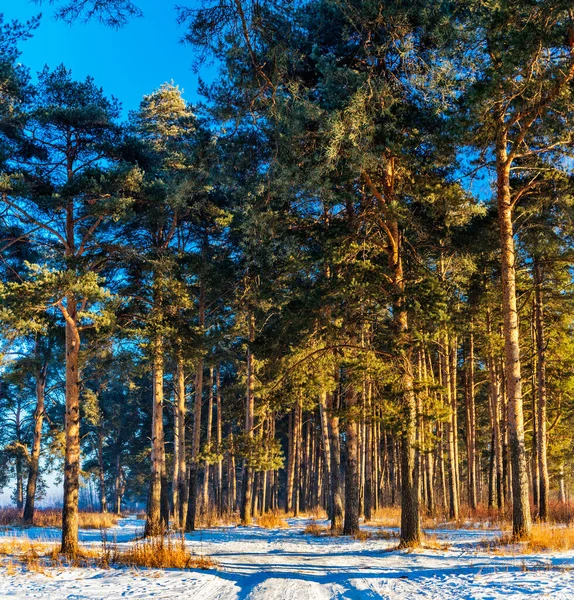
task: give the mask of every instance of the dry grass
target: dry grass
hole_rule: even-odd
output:
[[[362,542],[365,542],[373,537],[373,532],[371,531],[362,529],[352,536],[355,540]]]
[[[114,527],[118,524],[120,518],[117,514],[111,513],[79,512],[79,527],[86,529],[106,529]]]
[[[120,518],[118,515],[111,513],[86,512],[79,512],[79,527],[86,529],[106,529],[116,526]],[[43,527],[61,528],[62,524],[62,514],[61,510],[51,509],[35,510],[34,521],[34,526]],[[23,523],[20,511],[16,509],[6,508],[0,510],[0,526],[22,526]]]
[[[493,540],[484,540],[481,545],[488,550],[501,555],[535,553],[540,552],[563,551],[574,550],[574,530],[561,525],[537,523],[533,525],[531,536],[526,540],[518,541],[513,537],[511,533],[507,533]]]
[[[534,524],[531,535],[527,543],[529,550],[536,552],[541,552],[553,550],[556,551],[564,551],[574,549],[574,530],[570,528],[565,527],[540,524]]]
[[[84,567],[95,566],[108,569],[112,564],[138,568],[142,567],[164,569],[168,568],[185,569],[216,569],[216,563],[209,557],[191,554],[186,548],[183,538],[177,539],[173,537],[159,537],[150,539],[138,541],[125,549],[120,549],[116,544],[110,545],[104,541],[102,547],[82,548],[74,559],[68,560],[59,553],[59,544],[30,540],[26,538],[4,538],[0,543],[0,555],[9,556],[12,571],[17,563],[29,571],[47,574],[46,569],[52,567]]]
[[[18,570],[15,564],[10,560],[3,565],[6,570],[6,574],[9,576],[13,576],[17,574]]]
[[[395,506],[391,507],[381,507],[374,511],[372,517],[367,524],[383,527],[400,527],[401,512],[400,508]]]
[[[257,522],[258,526],[268,529],[288,528],[289,526],[286,520],[280,516],[278,512],[269,512],[257,518]]]
[[[446,551],[450,549],[450,544],[447,542],[440,541],[436,535],[425,535],[423,541],[423,547],[436,550]]]
[[[233,526],[238,525],[240,521],[238,513],[234,512],[224,512],[219,516],[215,510],[208,510],[197,515],[196,524],[198,528],[209,528],[225,526]]]
[[[319,520],[323,520],[328,518],[328,514],[322,507],[316,507],[307,511],[299,511],[296,516],[293,511],[285,514],[286,517],[293,518],[298,517],[296,518]]]
[[[303,535],[311,535],[314,537],[320,537],[328,535],[333,535],[333,536],[342,534],[340,529],[333,530],[326,525],[319,525],[315,519],[310,519],[303,531]]]
[[[176,539],[172,537],[161,537],[137,541],[128,549],[119,551],[114,548],[107,558],[110,565],[112,563],[132,567],[191,569],[212,569],[216,567],[215,562],[209,557],[201,555],[192,555],[185,546],[184,539]]]
[[[40,553],[44,554],[51,551],[55,545],[51,543],[10,536],[7,536],[0,538],[0,555],[5,556],[23,556],[29,553]]]

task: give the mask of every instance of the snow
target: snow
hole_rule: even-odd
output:
[[[58,600],[135,598],[209,600],[236,600],[419,599],[492,599],[545,598],[574,599],[574,552],[506,555],[486,552],[481,545],[481,541],[501,535],[497,530],[464,529],[460,530],[438,529],[429,532],[439,544],[449,543],[448,549],[396,550],[396,540],[374,538],[361,542],[349,538],[313,537],[301,534],[307,521],[292,518],[288,529],[267,530],[255,527],[224,527],[195,532],[185,537],[191,552],[212,556],[219,568],[208,571],[190,571],[114,568],[107,570],[92,568],[48,568],[44,574],[18,567],[15,574],[5,566],[0,566],[0,598]],[[120,546],[127,544],[143,531],[143,522],[129,517],[107,532],[108,541],[115,539]],[[61,533],[56,529],[30,528],[25,530],[7,529],[0,534],[55,541]],[[91,545],[102,543],[100,531],[82,530],[80,536],[84,543]]]

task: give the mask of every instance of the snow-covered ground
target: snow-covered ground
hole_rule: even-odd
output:
[[[274,530],[228,527],[210,529],[186,535],[191,552],[210,556],[217,562],[218,570],[198,571],[73,568],[51,568],[42,574],[0,566],[0,598],[59,600],[142,598],[205,600],[230,600],[417,599],[458,599],[539,598],[574,599],[574,552],[530,555],[502,555],[485,552],[480,545],[480,541],[497,536],[500,532],[476,529],[431,531],[437,542],[450,544],[447,550],[424,549],[415,551],[396,551],[396,540],[372,539],[362,542],[347,538],[310,537],[302,534],[306,520],[290,520],[291,528]],[[143,522],[124,518],[116,528],[108,531],[108,539],[116,539],[118,544],[126,544],[143,530]],[[45,540],[58,539],[60,530],[33,528],[19,531],[7,530],[1,534],[23,536]],[[100,531],[81,531],[81,539],[88,544],[100,543]]]

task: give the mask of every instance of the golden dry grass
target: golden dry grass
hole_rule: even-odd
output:
[[[316,537],[324,536],[329,535],[330,529],[329,527],[319,524],[315,519],[311,519],[303,531],[303,535],[310,535]]]
[[[569,528],[562,525],[539,523],[533,525],[531,534],[528,539],[520,541],[515,540],[511,533],[507,533],[493,540],[486,540],[482,542],[482,546],[488,550],[500,555],[517,554],[523,554],[543,552],[570,551],[574,549],[574,529]]]
[[[120,551],[114,550],[109,558],[112,563],[133,567],[191,569],[212,569],[216,567],[215,562],[209,557],[201,555],[193,555],[186,548],[183,539],[178,540],[172,537],[162,537],[155,538],[138,541],[128,548]]]
[[[267,529],[287,528],[290,526],[285,519],[276,512],[270,512],[257,517],[257,525]]]
[[[541,524],[535,524],[532,529],[532,533],[527,543],[528,549],[534,552],[553,551],[564,551],[574,549],[574,529],[562,526],[556,526]]]
[[[107,529],[116,526],[120,518],[118,515],[111,513],[86,512],[79,512],[79,527],[86,529]],[[34,526],[39,527],[46,527],[60,528],[62,525],[62,514],[60,510],[52,509],[43,509],[41,510],[36,510],[34,516]],[[15,509],[7,508],[9,509],[0,509],[0,525],[5,526],[19,526],[23,525],[21,512]]]
[[[381,507],[374,511],[372,517],[367,524],[382,527],[400,527],[401,511],[399,506],[391,506],[389,507]]]
[[[430,534],[425,534],[423,540],[423,547],[431,549],[444,551],[449,550],[450,544],[447,542],[440,541],[437,536],[433,534],[429,535]]]
[[[51,551],[55,546],[55,544],[47,542],[27,539],[29,538],[6,536],[1,538],[0,539],[0,555],[5,556],[21,556],[31,552],[44,554]]]
[[[15,575],[19,572],[16,566],[13,562],[13,561],[9,560],[8,562],[4,563],[4,567],[6,571],[6,575],[11,576]]]
[[[188,551],[182,538],[162,537],[137,541],[125,548],[119,548],[115,543],[111,545],[104,542],[101,547],[81,547],[75,559],[68,559],[59,553],[60,545],[55,543],[12,537],[0,538],[0,555],[11,558],[8,564],[18,564],[30,571],[45,573],[48,567],[84,567],[95,566],[108,569],[113,564],[131,567],[191,569],[209,569],[216,568],[215,562],[210,557],[194,555]]]
[[[328,518],[328,514],[322,507],[316,507],[307,511],[299,511],[296,516],[293,511],[285,514],[286,517],[292,518],[296,517],[304,519],[308,519],[321,520]]]

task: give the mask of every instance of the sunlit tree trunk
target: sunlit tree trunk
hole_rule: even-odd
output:
[[[531,520],[528,489],[528,482],[524,433],[518,310],[516,296],[516,257],[512,216],[512,203],[510,189],[510,162],[507,152],[508,141],[505,130],[505,124],[501,123],[497,138],[496,153],[498,215],[500,234],[502,277],[502,308],[504,325],[505,365],[508,399],[508,428],[512,473],[513,518],[513,535],[518,539],[527,537],[531,530]]]
[[[61,309],[65,317],[66,323],[66,334],[65,338],[66,354],[66,411],[65,424],[66,440],[64,464],[64,484],[61,552],[72,557],[76,556],[78,551],[78,507],[79,491],[80,447],[79,368],[80,335],[77,320],[77,304],[75,296],[71,294],[67,298],[66,307]]]
[[[163,339],[157,335],[152,344],[152,375],[153,383],[152,427],[151,476],[145,529],[144,533],[145,537],[158,535],[161,530],[161,505],[164,446],[163,425]]]

